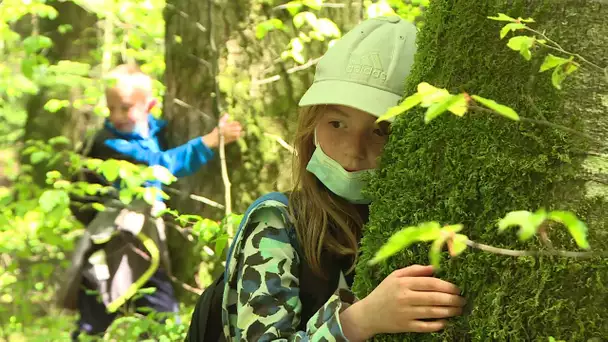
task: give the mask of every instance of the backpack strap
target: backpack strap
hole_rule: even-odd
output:
[[[235,243],[249,221],[249,216],[260,207],[268,205],[269,201],[277,202],[282,205],[275,207],[280,210],[284,217],[288,218],[288,213],[287,209],[288,203],[288,198],[284,193],[278,192],[271,192],[260,197],[253,202],[248,208],[244,214],[234,238],[233,242],[230,247],[227,254],[224,275],[224,279],[227,279],[230,261],[234,251]],[[301,250],[294,227],[290,220],[286,220],[286,226],[290,241],[296,252],[301,255]]]

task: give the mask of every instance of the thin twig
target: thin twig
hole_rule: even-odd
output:
[[[170,275],[170,279],[175,282],[180,284],[185,290],[189,291],[198,295],[200,295],[203,293],[203,289],[198,288],[187,284],[186,283],[181,281],[174,276],[172,275]]]
[[[546,44],[541,44],[544,46],[551,48],[555,50],[578,58],[582,61],[593,67],[598,69],[601,71],[606,72],[606,68],[603,68],[592,62],[588,60],[584,57],[579,54],[570,52],[566,50],[559,44],[555,41],[551,39],[543,33],[533,29],[526,26],[525,29],[536,34],[540,36],[548,42],[554,45],[553,46]]]
[[[216,45],[213,26],[213,17],[212,13],[213,7],[213,2],[209,2],[207,10],[207,21],[209,28],[207,31],[211,53],[211,65],[212,63],[211,76],[214,89],[214,93],[212,97],[213,103],[213,110],[218,120],[219,140],[219,151],[221,167],[221,173],[224,186],[225,206],[225,215],[228,216],[232,214],[231,197],[231,185],[228,173],[225,152],[225,142],[221,124],[221,95],[217,79],[219,72],[218,60],[219,58],[219,53]],[[226,229],[229,236],[233,235],[232,225],[228,219],[228,221]]]
[[[176,12],[181,16],[186,19],[192,20],[193,24],[202,32],[206,32],[207,30],[201,23],[197,21],[192,19],[189,15],[181,10],[177,9],[173,4],[167,3],[165,6],[175,11]]]
[[[562,125],[554,123],[544,120],[540,120],[528,118],[520,116],[519,118],[521,122],[526,122],[535,124],[545,126],[564,131],[583,137],[596,143],[602,146],[608,147],[607,143],[590,135]],[[478,106],[473,105],[468,108],[474,110],[481,112],[496,114],[500,114],[490,109],[485,108]]]
[[[208,198],[198,195],[185,193],[185,192],[172,188],[168,187],[164,188],[169,192],[176,193],[174,194],[181,195],[188,195],[189,198],[194,200],[220,209],[225,209],[224,205],[223,205]]]
[[[313,66],[319,62],[322,57],[317,57],[319,58],[311,59],[307,62],[306,63],[286,70],[286,74],[290,74],[307,69]],[[277,81],[281,79],[281,75],[276,75],[260,80],[254,80],[252,81],[252,85],[259,85],[271,83]]]
[[[475,242],[471,240],[467,240],[466,245],[470,247],[491,253],[516,257],[527,256],[556,256],[576,258],[608,257],[608,251],[598,252],[576,252],[559,250],[533,251],[515,250],[500,248]]]
[[[212,117],[208,114],[193,106],[189,104],[184,101],[174,97],[173,102],[176,104],[185,108],[193,110],[200,114],[207,117],[207,118],[211,118]]]
[[[296,152],[295,148],[290,145],[283,139],[280,136],[268,133],[264,133],[264,135],[273,139],[277,141],[280,145],[286,149],[291,153],[295,155],[297,155],[297,150]]]

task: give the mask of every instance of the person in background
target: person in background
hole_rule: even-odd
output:
[[[405,83],[414,60],[417,28],[396,16],[369,19],[356,26],[333,45],[317,64],[314,82],[298,103],[301,107],[294,145],[297,154],[294,166],[295,186],[281,206],[281,200],[257,200],[234,239],[227,259],[223,282],[218,282],[222,294],[214,294],[211,301],[199,300],[190,325],[189,341],[208,341],[202,335],[219,334],[221,341],[364,341],[377,334],[409,332],[428,333],[444,329],[447,319],[461,314],[465,301],[456,285],[433,277],[433,266],[411,265],[395,271],[387,277],[367,296],[357,300],[351,290],[363,226],[367,222],[370,202],[362,193],[367,177],[377,166],[377,160],[389,138],[390,124],[376,120],[400,102],[405,91]],[[207,322],[218,319],[218,311],[203,306],[213,306],[215,297],[221,298],[221,332],[209,333],[216,328]]]
[[[96,201],[107,205],[103,212],[83,208],[82,203],[92,202],[85,197],[74,194],[71,207],[74,216],[86,226],[86,231],[77,244],[66,279],[59,292],[60,305],[66,308],[78,310],[80,317],[72,337],[75,341],[81,333],[96,335],[104,333],[121,311],[134,310],[147,315],[146,307],[157,313],[169,313],[175,315],[178,305],[169,275],[170,271],[163,218],[154,215],[166,208],[159,194],[153,206],[141,200],[135,200],[126,207],[114,196],[103,195]],[[219,146],[220,129],[216,128],[202,137],[197,137],[178,147],[167,149],[163,134],[166,122],[155,118],[149,112],[157,104],[152,94],[152,79],[135,65],[123,64],[110,71],[105,93],[109,116],[105,121],[103,127],[95,136],[87,157],[102,159],[116,159],[149,166],[163,166],[178,178],[193,174],[214,157],[213,149]],[[238,122],[229,121],[228,116],[224,115],[219,122],[225,143],[232,143],[242,136],[242,128]],[[88,169],[82,169],[76,179],[120,188],[120,179],[112,183]],[[138,290],[143,287],[153,288],[155,292],[135,297]],[[143,186],[161,189],[161,181],[150,181]]]

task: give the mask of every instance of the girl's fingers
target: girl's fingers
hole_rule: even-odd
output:
[[[443,280],[437,278],[431,277],[412,277],[410,278],[406,278],[405,285],[411,290],[417,291],[440,292],[458,295],[460,294],[460,289],[453,284]]]
[[[408,310],[413,317],[417,319],[441,319],[453,317],[458,316],[462,314],[462,307],[440,306],[415,306],[408,309]]]
[[[447,321],[443,320],[429,321],[425,321],[415,320],[410,322],[410,329],[407,331],[422,333],[436,332],[442,329],[447,325]]]
[[[411,291],[410,294],[410,304],[414,306],[442,306],[461,307],[465,306],[466,302],[465,298],[460,296],[448,293],[440,292],[433,292],[415,291]]]

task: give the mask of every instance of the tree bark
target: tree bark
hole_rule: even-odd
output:
[[[591,139],[564,130],[526,122],[515,123],[493,114],[469,112],[463,119],[447,114],[425,125],[422,110],[409,111],[396,121],[390,141],[381,160],[381,170],[368,189],[375,199],[369,223],[365,229],[354,289],[362,299],[393,270],[417,263],[428,264],[428,244],[418,244],[377,266],[368,266],[367,262],[391,234],[406,226],[433,220],[445,224],[464,223],[463,233],[475,241],[503,248],[533,250],[550,248],[535,238],[528,242],[519,242],[514,231],[498,234],[496,221],[512,210],[570,210],[587,223],[592,250],[608,251],[608,201],[606,138],[608,131],[608,82],[601,73],[585,65],[564,83],[563,92],[552,88],[550,72],[538,73],[545,55],[556,51],[535,48],[531,62],[505,46],[510,36],[500,41],[499,30],[505,23],[486,19],[501,12],[514,17],[533,17],[537,22],[531,25],[562,45],[564,49],[578,53],[599,66],[608,67],[608,28],[605,24],[608,6],[593,0],[498,0],[486,1],[462,0],[437,0],[431,2],[418,42],[419,51],[408,84],[407,95],[414,93],[417,84],[425,81],[455,93],[463,91],[489,98],[512,107],[523,117],[552,122],[586,133]],[[459,286],[468,300],[468,308],[463,316],[453,320],[444,331],[436,334],[379,335],[377,341],[546,341],[549,336],[569,341],[600,340],[608,335],[608,264],[604,257],[584,260],[559,257],[508,257],[475,250],[468,250],[458,257],[448,258],[445,253],[438,276]],[[564,226],[554,225],[547,230],[554,249],[578,250]],[[531,33],[518,31],[515,35],[527,35]]]

